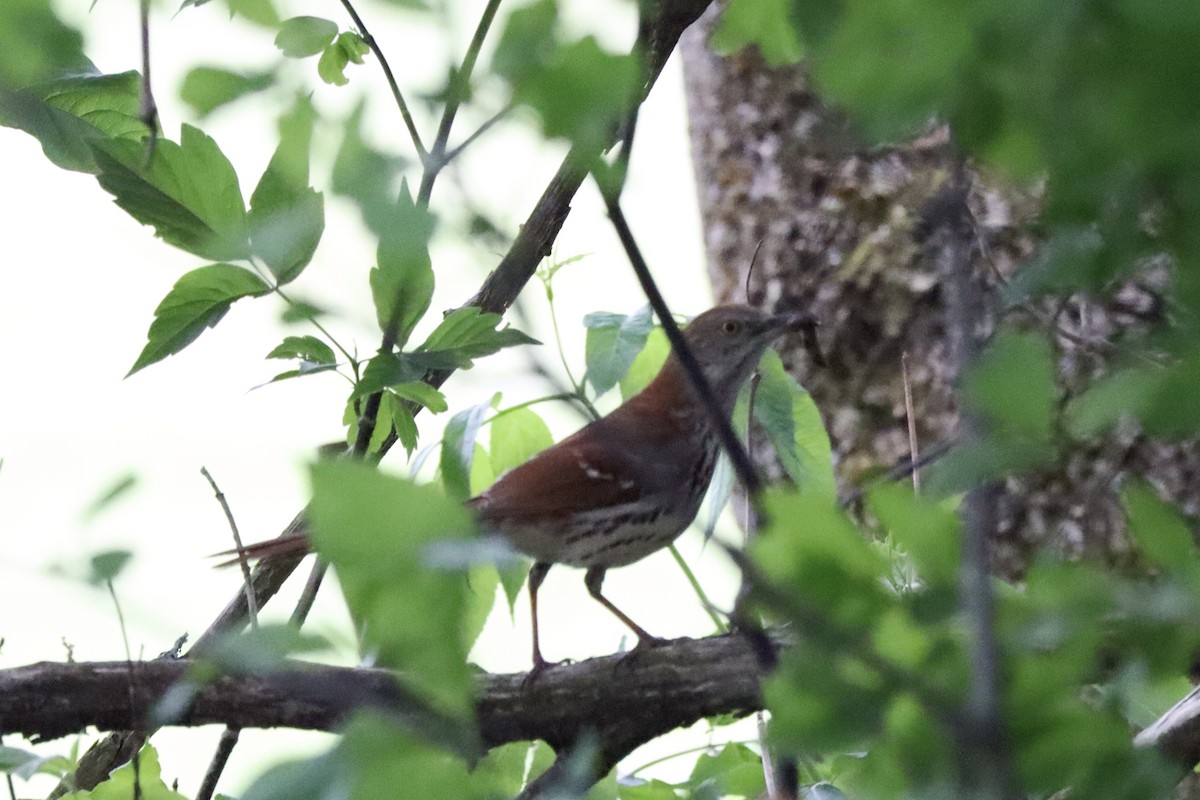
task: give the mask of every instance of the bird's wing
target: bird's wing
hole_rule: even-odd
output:
[[[471,503],[484,519],[503,520],[517,523],[530,518],[543,519],[568,516],[577,512],[626,505],[663,490],[677,477],[678,461],[662,450],[670,450],[673,443],[668,431],[657,431],[645,434],[654,441],[629,442],[617,431],[609,430],[602,419],[502,476],[494,485]],[[646,459],[647,447],[652,448],[653,458]]]

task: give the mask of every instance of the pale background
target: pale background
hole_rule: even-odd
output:
[[[348,383],[329,374],[251,390],[291,365],[262,358],[285,335],[312,331],[280,325],[277,300],[243,301],[186,351],[123,381],[143,343],[155,306],[181,274],[205,262],[162,243],[116,206],[91,176],[61,171],[46,160],[34,138],[0,127],[0,218],[5,219],[4,268],[0,276],[0,331],[6,366],[0,412],[0,668],[67,657],[68,643],[76,660],[123,659],[124,649],[111,599],[77,578],[92,553],[126,547],[137,556],[117,582],[134,656],[154,657],[185,631],[196,637],[239,586],[236,572],[212,570],[206,555],[231,545],[224,517],[199,469],[207,466],[223,489],[247,541],[274,536],[306,501],[306,466],[317,445],[344,436],[341,419]],[[694,315],[710,304],[689,154],[679,64],[673,57],[642,111],[624,206],[668,301],[676,311]],[[164,131],[175,139],[181,122],[197,122],[176,95],[180,79],[194,65],[269,66],[278,58],[268,31],[229,21],[221,3],[196,9],[157,5],[152,19],[153,77]],[[556,247],[560,256],[594,254],[559,273],[554,286],[565,349],[577,378],[584,372],[581,317],[592,310],[630,312],[645,303],[590,182],[581,191]],[[434,207],[452,211],[458,183],[512,235],[561,160],[562,145],[541,142],[525,118],[498,127],[469,150],[458,176],[445,174],[434,191]],[[352,208],[326,192],[327,229],[315,259],[291,292],[332,308],[340,315],[330,323],[341,341],[367,354],[379,345],[365,279],[374,251]],[[456,37],[448,49],[433,18],[364,1],[359,7],[411,99],[439,87],[448,57],[461,57],[483,1],[450,1]],[[651,632],[666,637],[709,634],[712,625],[666,552],[610,574],[605,592]],[[580,572],[557,567],[544,586],[543,647],[549,659],[614,653],[628,632],[585,594]],[[329,87],[316,80],[316,58],[290,72],[313,89],[316,106],[336,120],[366,92],[373,144],[408,155],[407,139],[375,61],[348,68],[349,87]],[[199,122],[236,165],[247,198],[269,157],[280,102],[252,98]],[[60,14],[86,32],[88,54],[102,72],[140,68],[136,2],[101,0],[89,14],[88,2],[57,2]],[[423,445],[436,440],[448,416],[503,390],[505,406],[545,394],[549,387],[523,373],[527,357],[515,354],[487,360],[446,384],[450,413],[419,418]],[[226,772],[220,790],[237,795],[267,763],[323,748],[326,738],[309,733],[247,731]],[[449,230],[432,252],[439,283],[432,308],[454,308],[471,294],[499,256],[457,241]],[[499,605],[473,656],[486,670],[511,672],[529,668],[528,606],[523,595],[513,625]],[[156,734],[168,781],[178,776],[182,793],[194,794],[218,734],[213,728]],[[576,33],[594,33],[614,51],[628,47],[635,26],[632,2],[564,2]],[[700,535],[690,531],[679,542],[712,597],[728,604],[735,578],[717,549],[701,551]],[[343,645],[342,661],[353,659],[346,616],[334,585],[324,589],[309,626]],[[522,295],[535,320],[526,331],[547,344],[544,363],[557,364],[544,294],[535,280]],[[626,760],[623,770],[708,740],[705,726],[690,735],[653,743]],[[282,15],[315,14],[349,24],[338,2],[279,0]],[[325,189],[336,128],[317,133],[313,184]],[[117,479],[134,474],[137,487],[89,521],[85,512]],[[540,405],[558,437],[581,424],[572,411]],[[299,588],[289,585],[266,617],[285,617]],[[461,115],[456,142],[486,115],[469,109]],[[679,777],[691,758],[665,764],[664,777]],[[404,453],[397,447],[384,468],[403,473]],[[420,113],[418,122],[428,143],[437,122]],[[65,753],[68,738],[38,749]],[[30,784],[18,794],[42,794],[42,784]],[[747,736],[745,725],[718,740]]]

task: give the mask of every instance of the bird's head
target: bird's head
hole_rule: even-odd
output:
[[[784,332],[800,330],[812,324],[810,316],[800,314],[784,314],[772,315],[746,305],[731,304],[716,307],[697,316],[682,332],[719,399],[731,403],[741,386],[753,372],[767,347]]]

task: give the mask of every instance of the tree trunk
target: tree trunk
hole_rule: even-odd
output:
[[[930,232],[940,224],[948,189],[958,183],[966,193],[970,261],[984,310],[975,321],[975,339],[985,339],[1001,319],[1054,333],[1060,390],[1064,401],[1107,372],[1115,352],[1113,337],[1141,335],[1162,319],[1165,269],[1151,267],[1102,297],[1044,301],[1001,312],[997,291],[1037,249],[1033,231],[1042,188],[1018,189],[959,161],[948,127],[933,123],[916,140],[870,149],[856,139],[849,121],[817,96],[804,65],[771,69],[752,47],[728,58],[716,55],[704,45],[713,22],[711,10],[682,41],[693,153],[710,271],[717,299],[779,309],[806,309],[817,317],[828,369],[802,364],[800,350],[784,355],[822,411],[834,448],[835,463],[844,492],[909,457],[901,363],[906,354],[916,430],[922,451],[958,436],[955,348],[946,326],[947,296]],[[1192,516],[1200,511],[1200,447],[1151,441],[1132,428],[1093,441],[1067,443],[1055,467],[1007,479],[996,494],[990,561],[996,573],[1017,579],[1038,550],[1050,547],[1071,557],[1095,556],[1119,565],[1132,562],[1118,493],[1127,475],[1143,476]],[[746,271],[754,263],[746,291]]]

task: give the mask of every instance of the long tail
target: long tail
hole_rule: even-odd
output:
[[[306,534],[302,533],[290,533],[275,538],[246,545],[239,549],[233,549],[214,553],[211,557],[217,558],[231,556],[233,557],[216,565],[216,568],[223,568],[239,564],[243,557],[249,560],[259,560],[300,553],[307,553],[310,549],[310,544]]]

